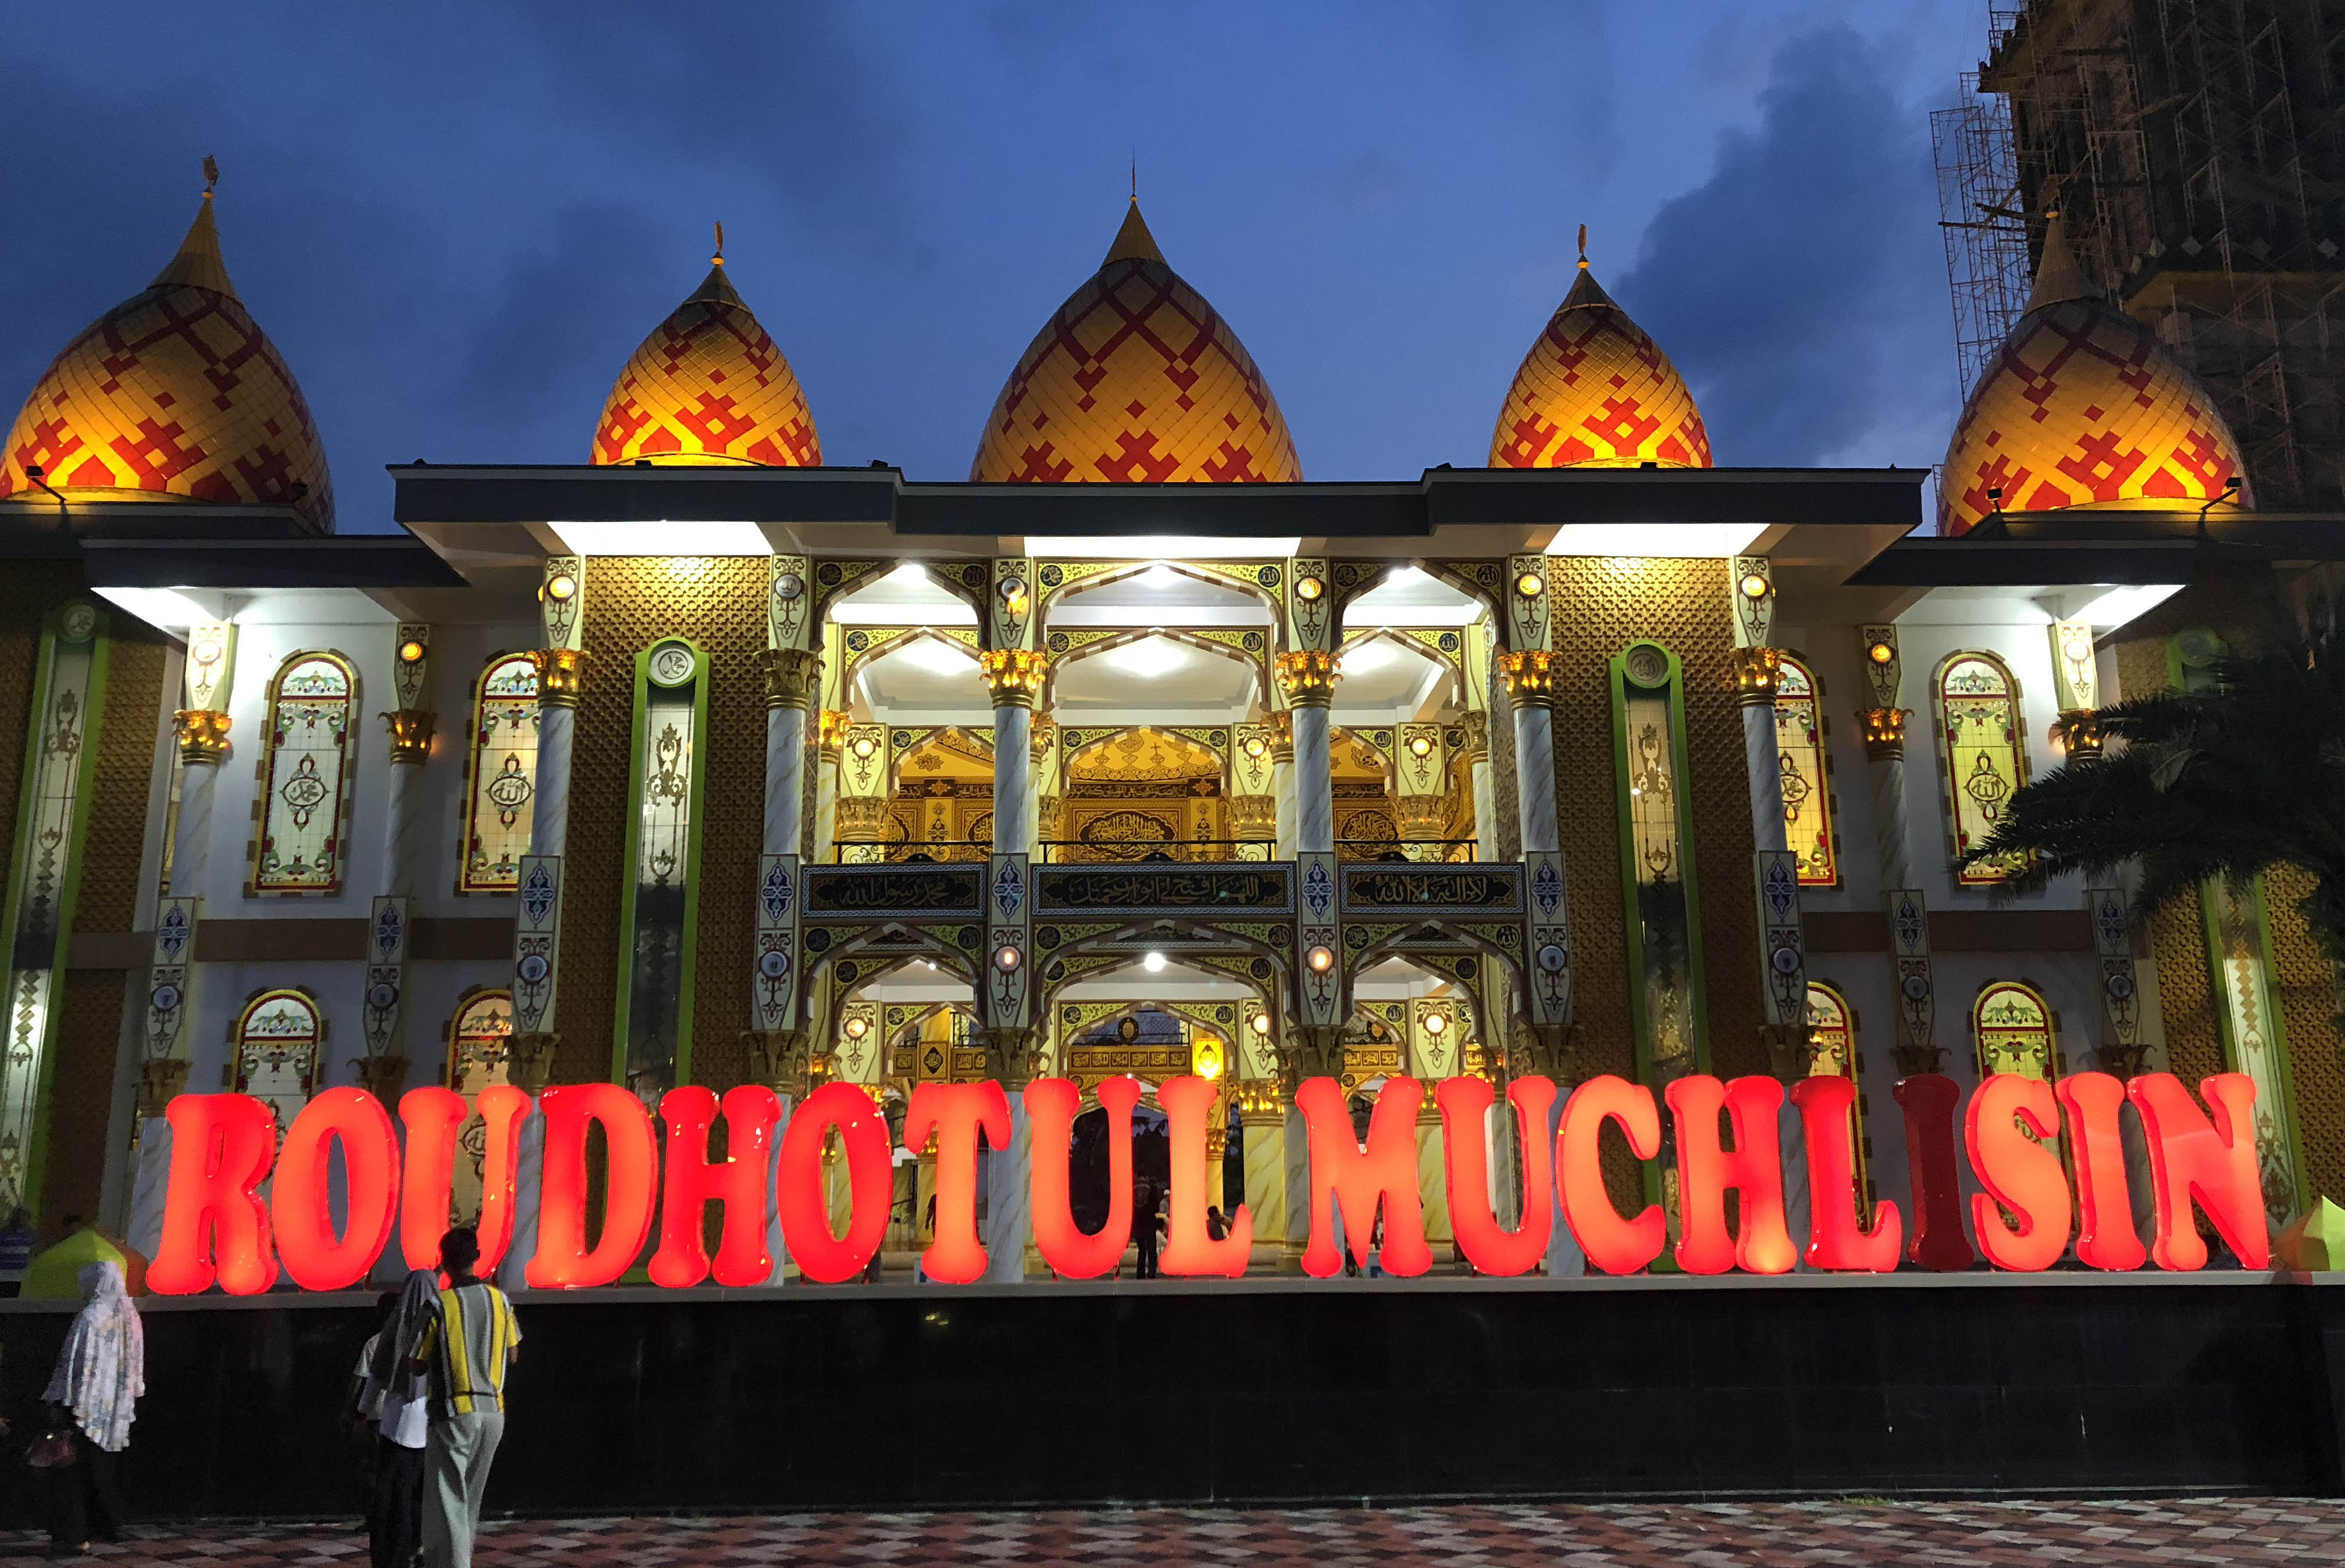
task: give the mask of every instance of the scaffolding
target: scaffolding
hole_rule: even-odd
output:
[[[2023,309],[2046,213],[2056,206],[2086,274],[2159,335],[2208,390],[2239,440],[2259,503],[2268,509],[2345,504],[2345,430],[2336,336],[2345,296],[2339,240],[2345,236],[2345,0],[2034,0],[1989,9],[1988,55],[1979,76],[1964,77],[1962,103],[1932,117],[1961,377],[1965,397]]]

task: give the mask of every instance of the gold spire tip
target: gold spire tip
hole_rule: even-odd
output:
[[[712,259],[714,265],[720,267],[724,265],[724,229],[720,219],[714,224],[715,239],[715,253]]]
[[[1588,226],[1582,222],[1578,229],[1578,267],[1585,270],[1589,265],[1587,255]]]
[[[208,155],[204,158],[202,166],[206,182],[203,197],[207,201],[211,199],[219,177],[218,167],[215,157]]]

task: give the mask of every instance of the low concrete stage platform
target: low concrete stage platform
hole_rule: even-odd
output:
[[[491,1507],[524,1514],[1079,1504],[1959,1492],[2339,1494],[2345,1371],[2345,1285],[2244,1275],[1977,1275],[1867,1278],[1363,1280],[600,1292],[515,1297],[526,1337]],[[350,1368],[375,1319],[371,1297],[279,1295],[255,1300],[146,1301],[149,1380],[127,1461],[128,1491],[146,1517],[323,1515],[358,1507],[353,1442],[336,1430]],[[0,1403],[28,1420],[68,1319],[61,1309],[0,1304]]]

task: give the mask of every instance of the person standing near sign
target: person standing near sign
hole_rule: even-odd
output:
[[[375,1470],[368,1518],[371,1568],[410,1568],[420,1546],[429,1420],[424,1380],[411,1371],[417,1345],[438,1307],[437,1276],[429,1269],[411,1270],[400,1292],[385,1298],[388,1304],[379,1333],[366,1342],[356,1369],[358,1416],[376,1428]]]
[[[54,1507],[50,1528],[53,1555],[86,1553],[91,1541],[112,1542],[118,1538],[123,1514],[116,1459],[127,1447],[137,1400],[144,1393],[143,1321],[128,1296],[121,1266],[109,1260],[85,1265],[77,1276],[86,1301],[72,1324],[43,1398],[60,1413],[56,1424],[71,1446],[48,1463]]]
[[[522,1337],[509,1300],[500,1289],[474,1277],[480,1247],[475,1231],[462,1227],[446,1232],[441,1247],[441,1266],[450,1279],[422,1329],[413,1366],[430,1378],[431,1403],[423,1530],[424,1562],[431,1568],[470,1568],[489,1471],[504,1428],[504,1380]]]

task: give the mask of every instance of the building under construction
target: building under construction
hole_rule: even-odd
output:
[[[2345,0],[2037,0],[1990,11],[1989,50],[1962,105],[1932,117],[1963,382],[1966,396],[2023,309],[2046,215],[2056,207],[2082,266],[2130,313],[2152,325],[2213,394],[2242,444],[2257,504],[2265,510],[2330,509],[2345,503],[2345,414],[2339,383],[2345,295]]]

